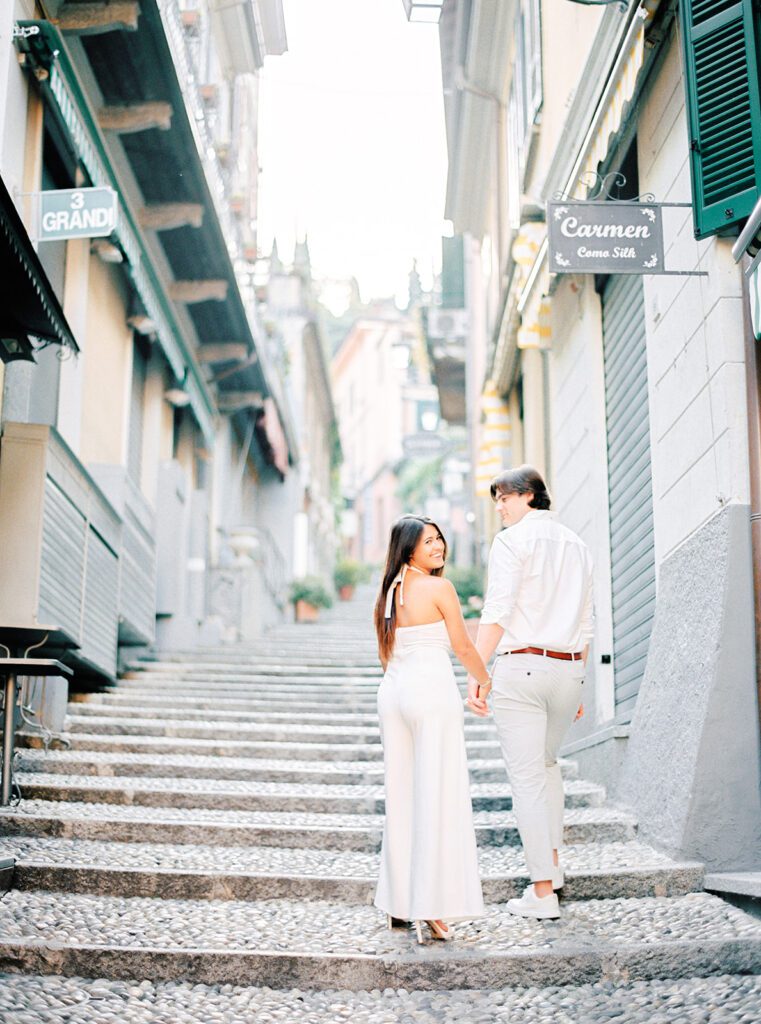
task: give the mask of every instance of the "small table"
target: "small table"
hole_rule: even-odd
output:
[[[55,658],[27,657],[34,650],[60,651],[79,647],[73,638],[58,626],[0,626],[0,649],[8,652],[8,657],[0,657],[0,679],[4,679],[5,700],[4,705],[2,767],[0,791],[0,806],[8,806],[11,798],[15,718],[15,708],[19,676],[73,676],[72,669]]]

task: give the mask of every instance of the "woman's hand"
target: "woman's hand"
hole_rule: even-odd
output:
[[[468,676],[467,684],[468,688],[468,696],[465,702],[470,711],[480,717],[487,717],[490,713],[485,698],[488,694],[488,689],[482,697],[480,694],[486,687],[480,687],[476,679],[472,676]]]

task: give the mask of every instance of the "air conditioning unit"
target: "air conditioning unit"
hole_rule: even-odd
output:
[[[430,338],[450,340],[466,338],[468,333],[468,314],[466,309],[431,307],[428,309],[427,328],[427,333]]]

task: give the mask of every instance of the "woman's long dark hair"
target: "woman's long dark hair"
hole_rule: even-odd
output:
[[[396,601],[392,602],[391,618],[385,619],[385,606],[389,588],[404,565],[408,563],[421,536],[426,525],[434,526],[444,542],[444,557],[446,561],[448,547],[442,532],[436,523],[426,516],[404,515],[395,522],[392,527],[382,582],[374,611],[374,622],[378,640],[379,654],[382,660],[387,662],[390,658],[393,650],[396,628]],[[443,566],[432,571],[432,575],[441,576],[445,570]]]

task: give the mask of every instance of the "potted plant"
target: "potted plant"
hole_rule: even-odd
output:
[[[297,622],[310,622],[317,621],[320,608],[331,608],[333,601],[331,595],[321,579],[313,576],[308,576],[293,581],[290,590],[290,599],[295,607],[295,617]]]
[[[467,630],[472,639],[474,639],[478,628],[481,610],[483,606],[483,575],[481,570],[475,567],[448,566],[445,575],[450,579],[458,593]]]
[[[334,573],[334,584],[342,601],[348,601],[353,597],[356,585],[367,578],[366,567],[359,562],[349,559],[341,559],[336,565]]]

